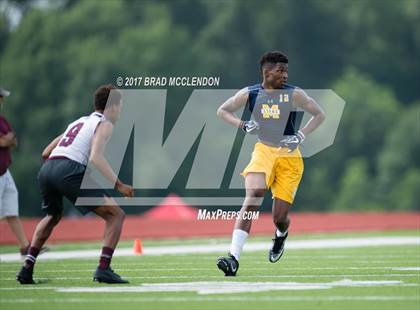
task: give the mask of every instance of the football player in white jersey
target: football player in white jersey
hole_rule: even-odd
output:
[[[104,241],[98,267],[92,276],[95,281],[107,283],[128,283],[110,268],[112,256],[119,240],[125,215],[123,210],[118,206],[110,193],[104,189],[85,190],[81,189],[82,180],[88,178],[90,183],[95,181],[85,169],[89,162],[116,187],[114,188],[125,197],[132,197],[134,193],[133,187],[123,183],[114,172],[105,158],[103,153],[107,142],[111,136],[114,124],[118,118],[122,107],[121,93],[112,85],[103,85],[96,90],[94,96],[94,112],[88,116],[82,117],[69,125],[63,134],[54,139],[43,151],[42,156],[45,161],[39,172],[38,179],[43,199],[42,209],[48,214],[37,225],[28,254],[20,271],[17,275],[17,281],[23,284],[34,284],[33,275],[33,270],[39,250],[46,241],[61,218],[63,210],[63,196],[68,198],[74,205],[78,197],[102,197],[104,202],[102,206],[75,206],[83,215],[91,211],[104,219],[105,223]]]

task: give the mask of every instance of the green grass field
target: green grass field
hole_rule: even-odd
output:
[[[131,281],[128,286],[111,286],[92,282],[92,273],[97,264],[97,259],[68,259],[60,261],[48,260],[39,260],[33,277],[43,283],[32,286],[22,286],[15,281],[15,275],[21,263],[0,262],[1,281],[0,294],[0,309],[93,309],[113,308],[124,309],[268,309],[413,309],[420,310],[420,247],[416,245],[397,245],[351,248],[308,249],[287,249],[282,259],[276,264],[268,263],[266,251],[244,252],[240,262],[240,269],[236,278],[224,278],[215,265],[218,254],[188,254],[157,256],[115,257],[112,264],[115,271]],[[328,238],[345,238],[369,236],[419,236],[418,230],[392,233],[308,235],[289,238],[289,242],[294,240]],[[144,241],[145,247],[191,244],[218,243],[218,239],[206,240],[195,239],[186,241]],[[87,248],[85,244],[58,245],[53,249],[78,250]],[[104,291],[100,292],[79,292],[89,288],[119,289],[123,292]],[[1,253],[9,252],[13,248],[1,247]],[[252,242],[270,239],[258,237],[248,241]],[[255,291],[233,292],[246,289]],[[124,242],[121,247],[132,245]],[[89,244],[89,249],[98,244]]]

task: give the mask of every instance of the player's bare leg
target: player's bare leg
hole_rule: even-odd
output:
[[[98,266],[94,274],[94,281],[109,283],[128,283],[128,281],[124,280],[110,268],[112,257],[120,237],[125,216],[124,212],[116,203],[112,198],[105,197],[106,205],[95,208],[94,212],[99,216],[105,220],[105,226],[103,246]]]
[[[246,196],[238,217],[235,223],[229,255],[229,257],[219,257],[217,263],[218,268],[224,272],[226,276],[235,276],[239,266],[239,262],[240,255],[251,228],[252,223],[252,219],[243,219],[242,215],[246,212],[253,212],[257,210],[261,204],[266,190],[265,173],[248,173],[245,178]]]
[[[288,216],[288,213],[291,206],[291,204],[281,199],[275,198],[273,202],[272,212],[274,225],[275,225],[278,230],[282,233],[288,232],[287,231],[290,224],[290,220]]]
[[[107,201],[106,205],[98,207],[94,209],[94,213],[101,217],[105,222],[105,226],[103,246],[108,247],[114,249],[117,245],[120,237],[125,216],[124,212],[114,201],[107,197],[106,199]]]
[[[273,244],[269,252],[269,261],[274,263],[280,259],[283,254],[284,250],[285,241],[288,235],[288,228],[290,224],[290,220],[288,217],[288,213],[291,205],[290,203],[276,197],[273,202],[272,212],[274,225],[277,228],[274,235]]]
[[[38,224],[35,230],[32,241],[25,260],[23,265],[20,271],[17,275],[17,280],[22,284],[34,284],[33,278],[32,278],[34,266],[36,262],[37,257],[41,251],[42,247],[47,240],[51,234],[55,226],[57,225],[61,218],[61,214],[57,214],[53,215],[48,215],[43,218]]]
[[[29,243],[28,239],[27,239],[20,220],[18,216],[7,216],[6,219],[7,222],[14,235],[16,236],[20,249],[20,251],[22,255],[26,255],[28,249]]]
[[[265,178],[265,173],[248,173],[245,179],[246,196],[243,203],[242,207],[240,211],[240,215],[237,219],[235,223],[234,230],[242,230],[249,234],[252,224],[252,220],[244,219],[242,217],[243,212],[253,212],[257,210],[263,201],[263,197],[266,191]]]
[[[240,215],[237,219],[234,228],[230,252],[238,261],[244,244],[250,231],[252,223],[252,219],[243,219],[241,215],[245,212],[253,212],[257,210],[263,201],[263,197],[266,191],[265,173],[248,173],[245,178],[246,197],[245,197],[243,205],[240,211]]]
[[[51,234],[54,228],[59,222],[60,221],[62,216],[61,215],[48,215],[43,218],[38,224],[36,227],[31,244],[31,248],[33,247],[38,249],[42,249],[41,248],[47,240]]]

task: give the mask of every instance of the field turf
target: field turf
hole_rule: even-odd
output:
[[[38,260],[34,276],[41,284],[30,286],[22,286],[15,281],[15,275],[21,264],[17,262],[0,262],[0,306],[1,310],[12,309],[135,309],[273,309],[388,309],[420,310],[420,245],[396,245],[348,248],[310,249],[287,249],[282,259],[276,264],[268,263],[266,251],[243,253],[237,278],[225,278],[215,265],[217,256],[225,253],[187,254],[152,256],[114,257],[112,266],[115,270],[130,281],[130,285],[114,286],[92,283],[92,274],[97,264],[97,259]],[[392,233],[323,235],[292,237],[288,240],[327,238],[345,238],[369,236],[419,236],[418,231]],[[144,246],[153,246],[213,243],[227,240],[196,240],[185,241],[146,241]],[[86,244],[66,244],[55,248],[70,250],[86,249]],[[87,288],[103,288],[110,291],[85,292]],[[250,242],[268,240],[268,237],[251,239]],[[1,253],[9,252],[11,247],[1,247]],[[97,244],[90,244],[90,249]],[[129,245],[123,242],[122,247]]]

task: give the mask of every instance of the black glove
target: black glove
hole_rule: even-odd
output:
[[[248,121],[243,121],[242,124],[241,128],[245,133],[250,134],[257,134],[257,133],[259,129],[260,128],[258,123],[256,121],[252,120]]]
[[[288,136],[288,137],[280,141],[280,146],[282,147],[286,147],[289,149],[289,153],[294,151],[304,140],[305,139],[305,135],[300,131],[299,131],[294,135]]]

